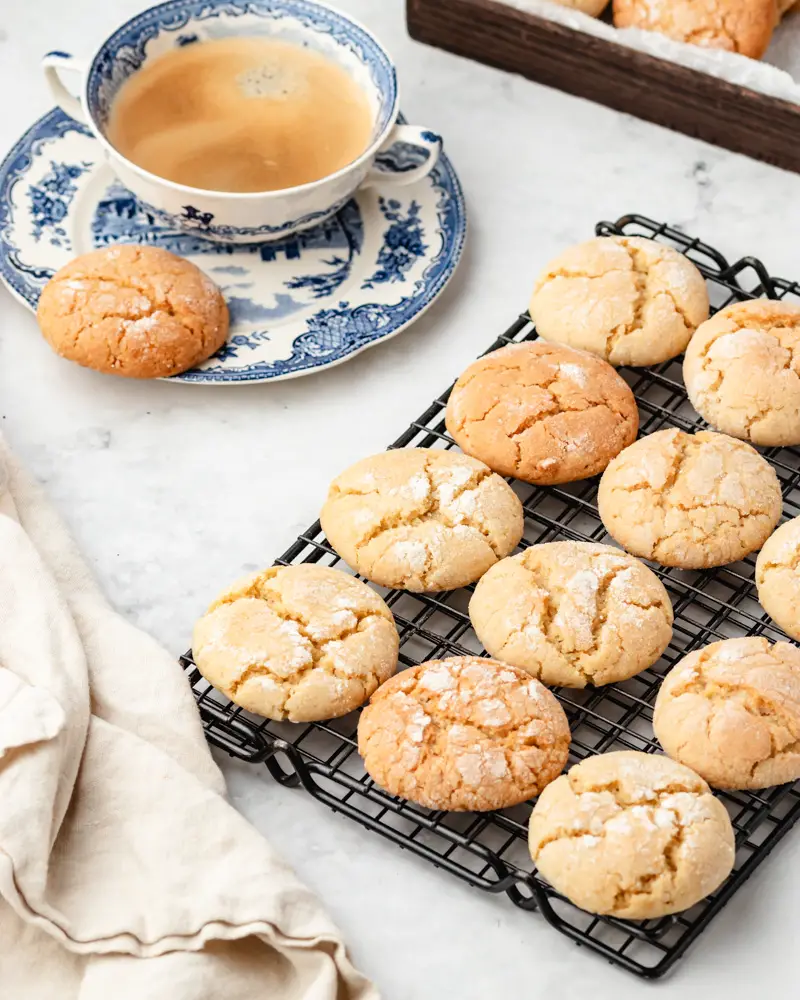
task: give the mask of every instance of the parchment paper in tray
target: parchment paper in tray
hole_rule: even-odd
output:
[[[656,33],[632,29],[617,29],[609,24],[548,0],[499,0],[509,6],[532,13],[555,22],[690,68],[701,71],[738,85],[800,105],[800,11],[788,14],[776,30],[770,47],[762,62],[736,54],[677,42]]]

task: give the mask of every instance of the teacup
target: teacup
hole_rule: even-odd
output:
[[[364,27],[329,7],[307,0],[169,0],[132,18],[111,34],[87,63],[64,52],[50,52],[43,60],[44,73],[57,103],[68,114],[87,125],[103,147],[117,176],[160,222],[218,241],[238,243],[279,239],[315,225],[336,213],[361,185],[406,185],[427,176],[441,155],[442,138],[428,129],[397,123],[399,101],[395,67],[386,51]],[[174,47],[222,37],[261,34],[309,47],[342,66],[366,94],[375,119],[370,145],[355,161],[323,179],[287,189],[253,193],[216,192],[189,187],[160,178],[124,158],[104,136],[111,106],[122,84],[147,61]],[[73,96],[61,79],[62,71],[81,73],[80,99]]]

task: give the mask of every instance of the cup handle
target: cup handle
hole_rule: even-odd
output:
[[[80,122],[86,124],[86,119],[80,100],[71,93],[62,82],[61,75],[62,71],[80,74],[81,78],[85,77],[88,65],[84,60],[74,57],[68,53],[59,51],[52,51],[43,56],[42,65],[45,78],[54,99],[58,105],[67,115]]]
[[[441,155],[443,143],[441,136],[429,129],[404,124],[395,126],[388,139],[378,151],[374,164],[365,181],[365,186],[390,184],[400,186],[413,184],[428,175],[435,166]]]

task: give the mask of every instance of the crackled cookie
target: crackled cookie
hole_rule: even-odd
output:
[[[725,789],[759,789],[800,779],[800,649],[784,641],[771,645],[764,636],[720,641],[688,654],[668,673],[658,693],[654,713],[654,730],[665,751],[674,759],[693,769],[714,787]]]
[[[511,553],[524,532],[522,504],[506,482],[480,461],[454,452],[424,449],[398,449],[375,455],[354,464],[333,481],[319,520],[333,548],[360,574],[385,587],[421,591],[450,590],[475,581],[499,559]]]
[[[233,702],[265,718],[298,722],[316,721],[345,715],[363,703],[396,670],[399,639],[391,612],[378,594],[362,582],[338,570],[310,563],[287,567],[273,567],[237,583],[221,594],[193,629],[193,657],[202,675]]]
[[[762,446],[800,445],[800,306],[782,302],[759,299],[730,305],[700,326],[687,349],[684,364],[684,379],[689,397],[696,410],[713,426],[723,432]]]
[[[613,21],[617,28],[633,27],[660,33],[676,40],[704,47],[721,49],[759,59],[766,51],[778,21],[778,10],[776,0],[671,0],[667,3],[662,0],[613,0]]]
[[[490,655],[527,671],[546,684],[582,688],[588,684],[601,685],[627,679],[650,666],[660,657],[672,637],[673,612],[667,592],[655,574],[635,558],[615,548],[599,544],[564,541],[531,546],[519,554],[500,561],[481,578],[470,601],[469,612],[475,632]]]
[[[549,485],[582,479],[601,473],[611,459],[635,439],[638,429],[638,411],[631,388],[610,365],[593,355],[539,340],[505,347],[479,359],[461,375],[450,394],[446,414],[447,429],[460,448],[505,476],[512,476],[533,483]]]
[[[663,756],[624,751],[591,756],[573,767],[544,790],[532,812],[529,830],[529,849],[540,873],[560,892],[585,911],[630,919],[650,919],[686,910],[715,890],[732,871],[735,853],[734,833],[726,809],[711,793],[707,783],[687,768]]]
[[[724,565],[738,561],[762,546],[780,520],[782,505],[780,485],[773,468],[749,445],[722,434],[702,432],[693,435],[669,428],[638,440],[610,463],[601,480],[598,495],[599,513],[608,533],[632,554],[657,561],[664,565],[695,569]]]
[[[791,520],[780,526],[765,543],[756,562],[756,580],[759,601],[767,613],[792,639],[800,640],[800,517]]]
[[[61,356],[104,373],[137,378],[157,378],[179,374],[211,356],[226,341],[229,320],[226,303],[218,287],[193,263],[154,246],[116,245],[84,254],[58,270],[42,291],[36,313],[41,330],[51,347]]]
[[[697,326],[709,317],[708,290],[700,272],[687,258],[669,246],[645,238],[612,236],[597,238],[570,248],[550,262],[538,279],[530,304],[530,315],[541,338],[597,354],[613,365],[648,366],[676,357],[684,350]]]
[[[360,716],[357,744],[368,774],[385,790],[431,809],[461,811],[483,811],[513,806],[535,796],[560,773],[567,760],[570,736],[566,715],[557,700],[543,685],[518,669],[476,656],[430,661],[403,671],[380,687]]]

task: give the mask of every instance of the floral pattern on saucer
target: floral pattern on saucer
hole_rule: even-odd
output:
[[[174,378],[191,383],[257,382],[293,377],[336,364],[400,332],[431,304],[455,270],[463,248],[467,221],[459,181],[445,156],[428,177],[413,186],[382,192],[380,186],[363,189],[326,223],[281,241],[235,245],[214,243],[192,233],[163,226],[115,178],[103,160],[100,146],[82,126],[56,109],[38,121],[15,146],[0,167],[0,277],[17,297],[34,309],[41,289],[53,272],[79,253],[118,242],[155,244],[194,261],[223,289],[231,312],[229,341],[206,364]]]

